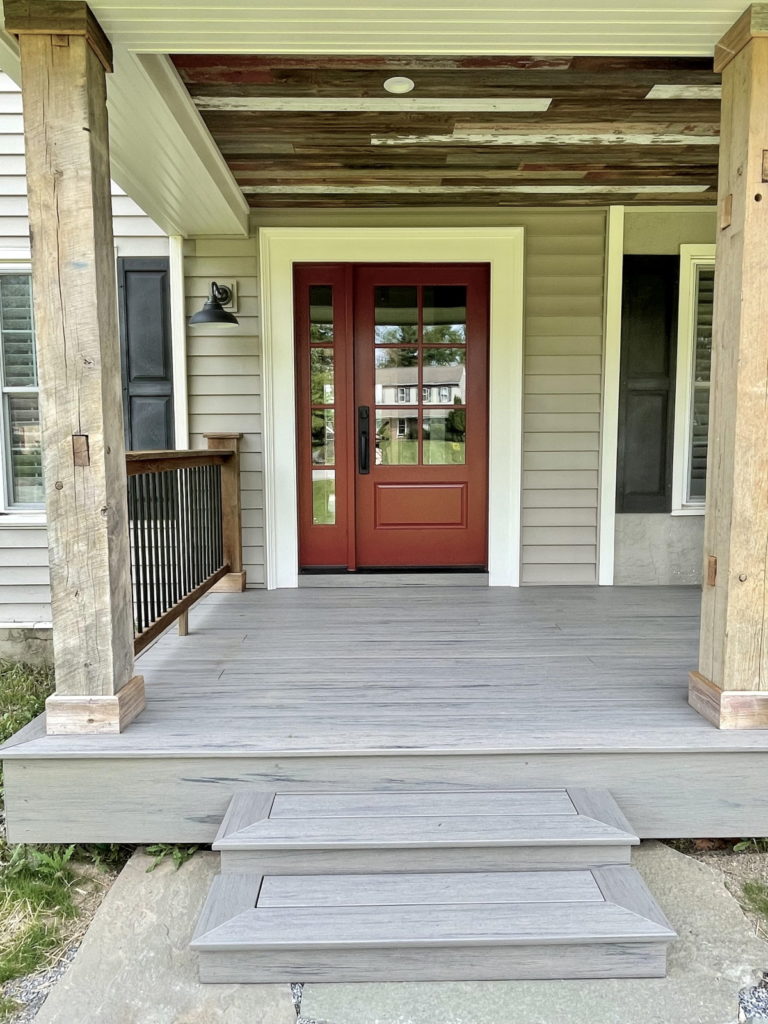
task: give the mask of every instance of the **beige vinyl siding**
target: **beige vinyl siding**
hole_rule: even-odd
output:
[[[526,299],[521,582],[561,584],[597,582],[597,524],[602,377],[605,215],[602,211],[526,213],[519,221],[526,227]]]
[[[189,327],[187,335],[187,352],[190,447],[205,447],[204,432],[242,432],[241,480],[244,566],[249,586],[264,586],[264,524],[261,380],[256,239],[206,238],[191,243],[185,261],[186,314],[191,316],[205,301],[212,279],[222,283],[236,281],[238,296],[237,315],[240,326],[231,328]]]
[[[46,531],[44,525],[18,525],[24,518],[24,513],[13,513],[7,526],[0,514],[0,627],[12,625],[50,625],[50,616]],[[0,73],[0,251],[0,262],[7,264],[15,260],[28,262],[30,245],[28,224],[21,91],[7,75]],[[112,183],[113,222],[116,254],[120,256],[159,256],[168,254],[168,239],[131,199]]]
[[[3,526],[0,516],[0,627],[13,625],[42,627],[50,625],[50,593],[48,579],[48,557],[46,528],[41,525],[21,525]]]

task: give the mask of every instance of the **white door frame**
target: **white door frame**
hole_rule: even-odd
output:
[[[268,589],[298,587],[298,539],[293,282],[293,264],[309,262],[343,263],[485,263],[490,265],[489,451],[489,583],[493,586],[519,586],[520,576],[520,546],[522,454],[524,230],[521,226],[491,228],[259,228],[263,378],[263,410],[266,584]]]

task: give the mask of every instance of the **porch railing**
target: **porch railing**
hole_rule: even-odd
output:
[[[209,450],[126,452],[135,645],[137,654],[176,620],[180,620],[180,632],[185,633],[188,608],[225,577],[241,570],[241,552],[239,498],[239,457],[236,437],[232,437],[232,447],[222,447],[222,435],[211,436]]]

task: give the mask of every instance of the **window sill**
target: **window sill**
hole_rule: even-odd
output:
[[[673,516],[701,516],[705,515],[705,506],[697,506],[695,507],[685,507],[677,509],[673,509],[670,514]]]
[[[18,511],[0,512],[0,530],[4,527],[23,528],[45,527],[47,523],[46,513],[42,510],[31,510],[27,511]]]

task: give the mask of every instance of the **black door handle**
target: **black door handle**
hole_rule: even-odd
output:
[[[370,436],[369,427],[370,411],[368,406],[359,406],[357,412],[358,442],[358,470],[360,474],[368,474],[370,471]]]

